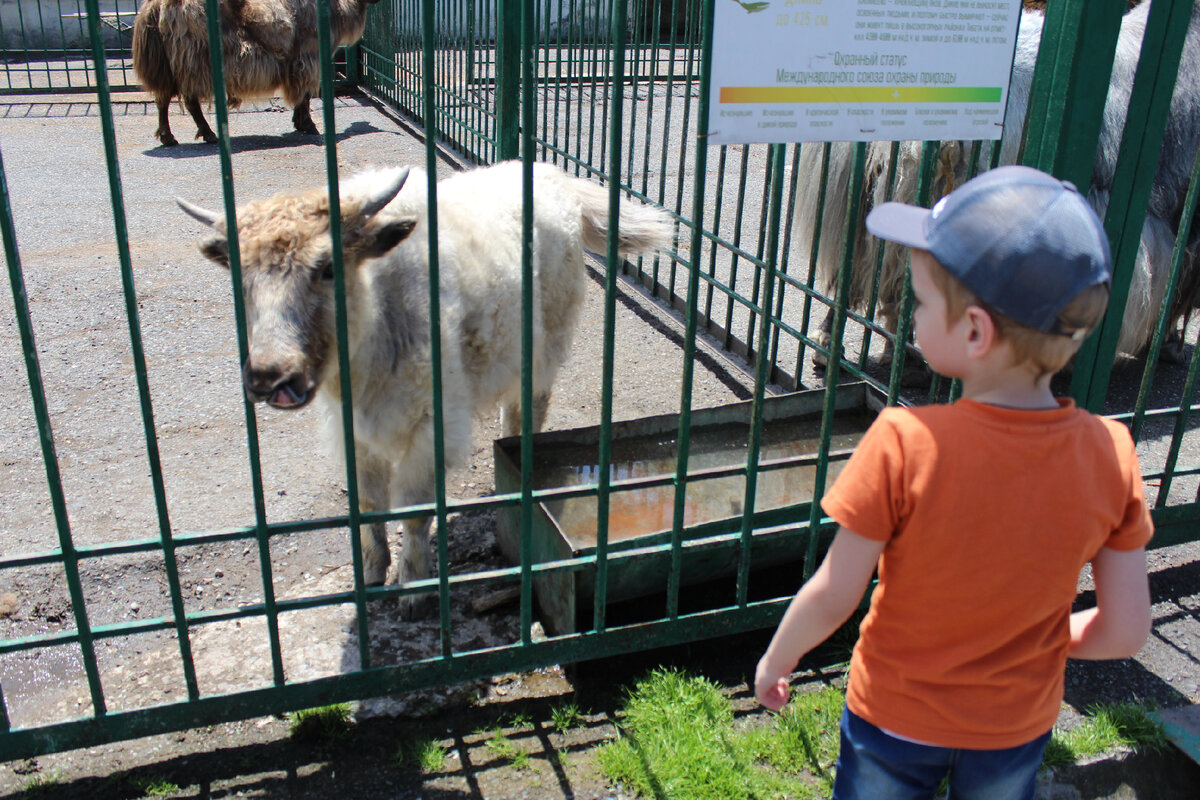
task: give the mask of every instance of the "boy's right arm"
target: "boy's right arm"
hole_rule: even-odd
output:
[[[1151,622],[1149,590],[1144,547],[1127,552],[1103,547],[1091,561],[1097,602],[1096,607],[1073,613],[1070,618],[1071,641],[1067,657],[1090,660],[1127,658],[1138,651],[1149,634]]]
[[[776,711],[786,703],[788,696],[788,677],[804,654],[823,641],[844,622],[858,606],[886,543],[861,536],[841,526],[828,552],[813,576],[802,586],[789,606],[756,670],[755,685],[756,696],[764,706]]]

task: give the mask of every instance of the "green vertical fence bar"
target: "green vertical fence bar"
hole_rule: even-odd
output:
[[[778,251],[783,182],[783,168],[786,149],[783,144],[773,144],[769,147],[771,168],[768,187],[770,195],[768,207],[764,207],[767,217],[767,250],[765,264],[760,270],[765,276],[758,335],[758,343],[755,353],[756,366],[747,455],[740,544],[736,588],[737,606],[743,606],[747,603],[752,544],[753,521],[756,505],[756,494],[763,419],[763,408],[766,385],[770,375],[769,345],[772,323],[770,312],[775,285],[775,268]],[[833,384],[837,381],[833,370],[827,395],[834,396]],[[751,320],[755,313],[751,304]]]
[[[6,178],[0,157],[0,220],[16,318],[36,420],[53,512],[58,534],[60,551],[59,559],[66,575],[81,656],[89,688],[94,715],[99,716],[107,713],[95,651],[94,639],[87,615],[78,566],[79,559],[72,540],[69,520],[37,352],[24,279],[20,263]]]
[[[496,58],[496,158],[501,161],[515,158],[519,155],[521,62],[521,22],[525,0],[498,0]]]
[[[850,198],[843,230],[843,261],[840,271],[833,309],[834,317],[830,338],[830,351],[826,370],[824,399],[820,427],[818,457],[815,471],[812,500],[808,522],[808,536],[802,574],[806,580],[814,574],[819,541],[819,525],[822,515],[819,501],[824,492],[828,466],[828,457],[835,411],[837,386],[843,355],[843,343],[853,259],[854,241],[856,237],[855,222],[859,213],[859,193],[853,192]],[[853,155],[850,186],[860,186],[864,175],[866,150],[863,142],[853,144]],[[897,343],[897,360],[904,345]]]
[[[1028,125],[1024,150],[1024,163],[1073,181],[1083,190],[1089,185],[1101,123],[1101,116],[1113,62],[1113,55],[1123,13],[1127,10],[1127,0],[1060,0],[1048,4],[1037,64],[1032,82],[1027,115]]]
[[[914,299],[911,284],[911,273],[906,269],[893,351],[893,359],[887,392],[887,401],[890,406],[897,402],[908,351],[907,345],[912,331],[912,314]],[[929,207],[934,166],[939,148],[939,143],[931,141],[923,145],[916,189],[916,205]]]
[[[596,580],[593,627],[599,631],[604,630],[607,601],[611,450],[615,348],[615,308],[617,288],[617,275],[620,270],[619,238],[621,130],[623,123],[623,97],[625,84],[627,0],[615,0],[611,11],[610,28],[612,52],[612,110],[609,124],[611,129],[608,182],[608,227],[605,264],[604,330],[598,470]]]
[[[425,141],[426,152],[428,241],[429,257],[428,268],[430,315],[430,341],[432,376],[434,450],[435,476],[435,492],[439,594],[439,609],[442,657],[449,659],[452,655],[450,626],[448,533],[446,522],[446,498],[444,420],[440,315],[440,285],[437,200],[437,145],[439,128],[435,121],[435,62],[433,44],[435,37],[434,16],[435,0],[422,0],[423,61],[422,90],[426,122]]]
[[[105,149],[110,195],[128,328],[151,479],[170,600],[188,697],[193,700],[200,696],[192,657],[188,627],[167,503],[142,340],[137,298],[129,248],[129,241],[107,75],[105,52],[99,26],[98,0],[87,0],[88,21],[101,117],[101,128]]]
[[[822,143],[821,166],[818,181],[818,193],[812,239],[809,248],[808,268],[805,283],[810,287],[814,285],[823,227],[828,178],[830,165],[831,149],[830,143]],[[803,374],[803,365],[807,345],[805,339],[799,340],[795,371],[798,380]],[[812,292],[806,292],[802,306],[802,319],[807,321],[811,313],[813,298]],[[817,146],[813,141],[802,146]],[[825,354],[831,359],[831,354]]]
[[[350,361],[341,219],[332,68],[333,52],[330,29],[330,13],[328,0],[318,0],[318,34],[321,62],[321,90],[329,217],[329,229],[334,275],[335,322],[339,363],[345,469],[347,482],[348,517],[354,579],[358,649],[361,667],[366,670],[371,665],[368,615],[366,606],[361,541],[361,522],[353,416],[353,397],[350,371]]]
[[[239,353],[239,366],[246,363],[249,355],[238,232],[237,227],[228,121],[228,108],[223,68],[223,59],[217,0],[206,0],[207,26],[210,44],[209,53],[216,122],[230,272],[233,294]],[[246,423],[255,514],[255,530],[264,594],[273,679],[277,686],[286,682],[283,669],[269,543],[270,532],[267,527],[255,412],[253,404],[243,391],[243,406]]]
[[[778,281],[778,292],[774,301],[773,316],[778,321],[782,321],[783,317],[786,289],[788,285],[787,278],[791,240],[792,222],[794,218],[798,179],[798,169],[801,146],[798,142],[792,146],[792,154],[791,179],[789,183],[788,203],[783,218],[787,221],[783,231],[783,239],[780,249],[781,254]],[[772,331],[769,357],[774,373],[778,368],[778,350],[782,332],[781,325],[775,325]],[[801,337],[807,336],[808,320],[806,315],[801,322]],[[799,384],[801,373],[796,374],[796,383]]]
[[[1167,328],[1172,321],[1169,311],[1173,307],[1184,262],[1187,257],[1186,249],[1197,204],[1197,197],[1200,193],[1200,148],[1197,149],[1184,202],[1167,282],[1167,292],[1163,299],[1161,311],[1146,358],[1146,363],[1135,406],[1131,429],[1135,442],[1140,440],[1146,409],[1162,346],[1168,332]]]
[[[870,295],[868,302],[866,315],[867,319],[875,319],[882,276],[885,248],[881,247],[878,249]],[[886,189],[885,202],[893,199],[899,156],[899,142],[892,142],[889,153],[889,160],[885,180]],[[863,340],[860,353],[860,357],[857,365],[859,370],[865,369],[872,337],[873,329],[868,325],[863,328]]]
[[[1180,406],[1172,433],[1170,445],[1165,463],[1163,476],[1155,503],[1155,509],[1164,508],[1167,504],[1184,438],[1187,432],[1197,385],[1197,379],[1200,374],[1200,348],[1196,348],[1193,352],[1181,394]],[[1200,502],[1199,496],[1196,502]]]
[[[694,179],[692,199],[692,223],[690,236],[685,330],[676,465],[674,480],[674,502],[671,537],[671,565],[668,588],[668,616],[673,619],[678,616],[678,598],[681,575],[680,543],[682,538],[688,481],[687,477],[690,454],[690,434],[695,355],[698,320],[699,283],[701,271],[700,256],[702,249],[702,224],[707,174],[709,97],[711,86],[712,25],[715,0],[703,0],[700,31],[700,47],[702,52],[697,119],[698,130],[694,160]]]
[[[533,364],[533,329],[532,318],[534,297],[532,263],[533,229],[533,181],[535,104],[534,97],[536,66],[535,45],[534,0],[521,0],[521,132],[520,147],[522,166],[521,272],[522,278],[521,303],[521,368],[522,376],[521,399],[521,500],[520,555],[521,574],[520,619],[522,644],[528,645],[532,640],[532,533],[533,499],[532,457],[533,399],[532,386]]]
[[[1071,392],[1085,408],[1097,412],[1102,409],[1115,356],[1150,193],[1160,154],[1164,130],[1192,8],[1191,2],[1153,4],[1149,14],[1125,124],[1104,227],[1113,245],[1113,278],[1109,309],[1097,333],[1090,337],[1081,349],[1079,360],[1082,367],[1092,358],[1090,369],[1074,371]]]

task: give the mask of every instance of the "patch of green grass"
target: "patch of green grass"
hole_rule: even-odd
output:
[[[309,742],[328,742],[344,738],[349,735],[351,724],[351,707],[349,703],[341,703],[297,711],[288,715],[290,720],[290,736],[295,740]]]
[[[835,689],[824,689],[813,693],[794,694],[781,714],[775,718],[774,725],[753,730],[746,733],[756,759],[782,771],[792,773],[809,772],[832,785],[832,768],[836,761],[839,744],[839,721],[845,702],[844,695]]]
[[[551,709],[551,723],[553,727],[557,732],[562,733],[579,724],[583,716],[578,704],[573,701],[560,706],[556,706]]]
[[[412,766],[424,773],[434,773],[439,772],[443,769],[446,758],[446,748],[438,741],[431,739],[418,739],[408,742],[401,743],[397,748],[392,760],[399,766],[406,767]]]
[[[57,770],[53,770],[47,773],[39,773],[24,780],[21,787],[22,797],[35,797],[57,788],[63,779],[63,774]]]
[[[165,796],[176,793],[180,791],[180,787],[166,779],[146,777],[135,777],[130,780],[130,783],[136,791],[146,796]]]
[[[1043,766],[1050,767],[1062,766],[1124,746],[1158,751],[1167,747],[1169,742],[1161,723],[1150,714],[1151,708],[1136,702],[1123,702],[1112,704],[1097,704],[1085,709],[1085,721],[1068,731],[1055,730],[1044,754]]]
[[[495,758],[509,763],[517,769],[527,768],[530,764],[530,757],[528,753],[519,747],[510,739],[506,736],[502,728],[498,726],[492,730],[491,737],[486,741],[485,745]]]
[[[532,718],[530,714],[526,712],[518,713],[507,720],[510,727],[519,728],[526,728],[532,726]]]
[[[839,692],[831,690],[798,697],[788,712],[773,719],[770,725],[748,730],[735,730],[733,708],[714,683],[673,670],[657,670],[636,686],[627,699],[620,739],[599,749],[596,757],[605,775],[647,797],[668,797],[674,800],[724,800],[735,797],[750,800],[778,798],[814,798],[828,793],[828,767],[837,750],[837,717],[844,702]]]

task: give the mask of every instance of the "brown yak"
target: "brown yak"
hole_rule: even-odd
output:
[[[310,114],[310,98],[319,89],[320,73],[316,0],[220,0],[224,76],[229,107],[237,107],[242,99],[270,96],[280,89],[285,102],[294,107],[293,123],[297,132],[318,134]],[[169,127],[168,110],[171,99],[178,96],[198,126],[196,138],[212,144],[218,139],[201,112],[200,103],[213,98],[205,0],[144,0],[135,20],[132,47],[134,69],[145,89],[154,95],[158,110],[159,125],[155,135],[165,147],[178,144]],[[368,4],[378,0],[330,0],[331,39],[335,47],[352,44],[362,36]]]

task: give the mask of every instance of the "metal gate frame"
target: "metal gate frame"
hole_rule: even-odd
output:
[[[36,727],[12,728],[0,686],[0,761],[20,757],[554,664],[703,639],[776,624],[791,597],[749,601],[750,553],[763,404],[771,382],[790,378],[776,360],[781,339],[792,339],[800,352],[820,347],[805,328],[791,328],[780,313],[784,291],[803,293],[805,307],[824,303],[835,313],[826,387],[816,494],[823,492],[837,384],[842,373],[879,382],[843,353],[848,322],[904,342],[907,322],[894,335],[844,307],[857,208],[852,206],[842,238],[847,256],[836,295],[831,299],[786,272],[795,180],[787,171],[789,146],[743,147],[733,234],[720,228],[720,200],[707,229],[709,153],[705,137],[714,0],[671,4],[671,19],[682,6],[686,44],[631,48],[628,0],[606,2],[608,34],[579,35],[568,44],[594,57],[591,90],[606,95],[600,122],[599,165],[592,144],[573,153],[553,138],[561,109],[543,106],[540,126],[535,92],[543,85],[577,90],[584,82],[540,66],[534,2],[499,2],[497,42],[475,48],[476,0],[452,19],[469,21],[470,49],[450,45],[438,56],[438,18],[433,0],[384,0],[371,24],[394,30],[400,9],[420,9],[420,58],[397,59],[404,46],[380,44],[377,29],[349,57],[348,74],[391,102],[416,114],[426,125],[428,175],[436,175],[437,146],[446,144],[483,163],[520,154],[528,177],[539,154],[601,178],[608,184],[611,215],[626,197],[648,198],[673,209],[681,229],[681,253],[667,264],[621,266],[612,231],[605,256],[605,369],[602,384],[600,480],[586,490],[597,497],[599,543],[595,557],[535,564],[529,556],[529,511],[549,493],[531,488],[531,264],[526,248],[523,352],[522,480],[520,492],[465,502],[448,502],[441,470],[434,506],[359,513],[350,403],[343,416],[350,501],[347,515],[331,522],[348,529],[354,555],[355,589],[341,595],[286,601],[273,598],[268,543],[272,536],[330,526],[330,519],[267,524],[262,508],[253,408],[245,406],[258,513],[253,524],[232,532],[177,533],[167,514],[124,219],[107,70],[93,70],[110,170],[109,183],[147,448],[160,524],[157,538],[90,548],[72,542],[3,170],[0,158],[0,225],[60,544],[52,553],[0,557],[0,571],[38,564],[60,564],[67,575],[76,628],[57,633],[0,642],[0,654],[66,644],[80,647],[93,711],[83,718]],[[606,549],[609,496],[639,484],[610,481],[615,300],[621,271],[685,314],[685,371],[680,401],[674,520],[670,542],[651,548],[674,563],[661,619],[611,627],[604,617],[608,566],[636,556]],[[693,362],[701,329],[720,334],[729,349],[743,355],[754,377],[752,432],[745,465],[746,491],[741,530],[698,543],[688,540],[682,509],[688,491]],[[1025,161],[1088,183],[1091,153],[1099,131],[1095,77],[1110,54],[1125,0],[1069,0],[1052,5],[1046,23],[1059,47],[1039,60]],[[1118,296],[1128,283],[1139,230],[1188,17],[1186,3],[1159,3],[1150,17],[1157,59],[1137,81],[1119,182],[1106,221],[1117,259]],[[162,630],[177,634],[188,697],[179,702],[132,711],[109,711],[94,648],[96,640]],[[667,58],[666,91],[699,92],[693,123],[691,102],[684,105],[684,130],[694,134],[694,183],[654,187],[634,179],[637,118],[626,120],[625,93],[631,85],[660,86],[659,58]],[[82,559],[139,551],[163,552],[173,616],[105,626],[89,622],[78,566]],[[281,664],[277,625],[280,612],[350,602],[357,608],[362,670],[320,680],[289,682]],[[200,695],[190,651],[190,631],[211,622],[252,617],[266,619],[271,640],[273,686],[230,694]],[[264,579],[263,604],[198,614],[185,611],[174,556],[179,548],[230,540],[256,542]],[[365,588],[357,532],[363,524],[433,513],[438,517],[439,578],[403,587]],[[366,626],[368,604],[433,588],[440,593],[441,655],[396,666],[372,666]],[[521,564],[486,575],[449,575],[445,517],[450,510],[521,507]],[[481,580],[520,584],[521,643],[489,650],[458,652],[451,647],[448,592],[451,586]],[[598,589],[593,630],[536,641],[532,637],[534,575],[563,570],[594,570]],[[725,552],[737,565],[737,602],[694,614],[679,611],[681,556],[698,546]],[[233,287],[240,286],[227,111],[220,52],[211,55]],[[1102,402],[1116,346],[1113,324],[1107,324],[1082,358],[1073,392],[1090,409]],[[1176,417],[1170,467],[1148,479],[1200,474],[1200,468],[1175,469],[1200,361],[1193,357],[1181,407],[1147,411],[1144,389],[1133,412],[1121,415],[1136,431],[1151,415]],[[1167,491],[1160,491],[1155,546],[1196,539],[1200,503],[1166,506]],[[828,523],[814,505],[790,521],[811,573]],[[338,222],[332,222],[342,391],[349,398],[345,297]],[[743,247],[745,183],[753,154],[764,175],[756,242]],[[331,220],[338,220],[334,104],[323,104]],[[751,266],[753,290],[746,296],[735,279],[723,283],[712,266],[718,254]],[[108,64],[97,0],[86,0],[91,65]],[[431,176],[430,264],[433,341],[438,342],[435,183]],[[436,78],[462,70],[468,87],[494,87],[494,102],[486,92],[454,92]],[[327,1],[319,0],[322,61],[333,63]],[[936,142],[927,146],[918,198],[925,203]],[[245,309],[234,291],[240,358],[246,355]],[[903,346],[888,382],[880,385],[896,401]],[[862,181],[865,148],[855,147],[852,181]],[[442,452],[440,387],[435,386],[437,452]],[[208,0],[210,41],[219,41],[214,0]],[[712,317],[713,298],[725,296],[724,320]],[[333,75],[323,72],[322,96],[333,97]],[[720,148],[716,173],[723,175],[731,148]],[[691,138],[684,135],[677,160],[683,165]],[[524,226],[528,238],[532,224],[527,196]],[[1198,181],[1194,176],[1188,201],[1194,209]],[[1160,348],[1165,326],[1160,325],[1153,347]],[[1154,379],[1152,360],[1142,384]],[[649,18],[660,24],[662,5]]]

